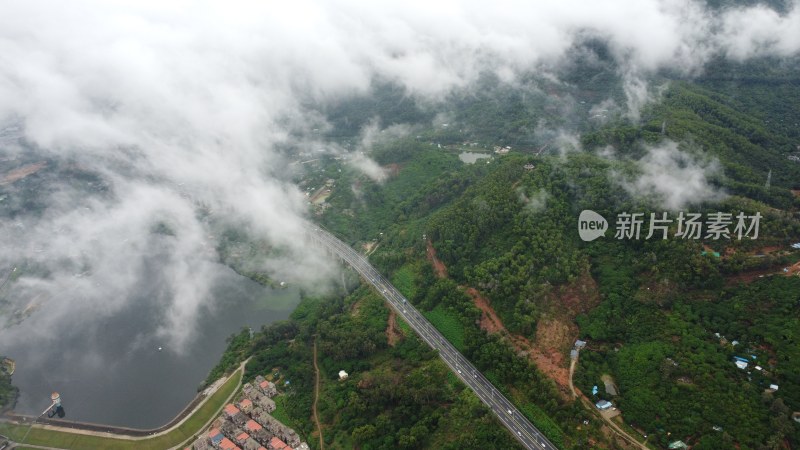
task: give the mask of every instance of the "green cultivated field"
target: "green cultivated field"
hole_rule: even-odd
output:
[[[454,314],[448,311],[441,305],[437,305],[432,311],[422,313],[459,351],[463,352],[465,347],[464,343],[465,333],[463,326],[459,321],[458,317]]]
[[[407,264],[402,267],[393,274],[392,281],[393,285],[407,298],[412,299],[416,293],[416,274],[413,267]]]
[[[297,424],[294,424],[292,420],[288,416],[286,412],[286,405],[287,399],[285,395],[280,395],[274,398],[276,405],[276,410],[269,414],[285,425],[296,428]]]

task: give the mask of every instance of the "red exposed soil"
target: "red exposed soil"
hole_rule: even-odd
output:
[[[769,247],[765,247],[757,249],[752,250],[749,254],[754,255],[759,254],[763,254],[765,255],[779,250],[782,248],[779,246],[767,246]]]
[[[524,349],[527,345],[529,356],[543,373],[554,380],[564,394],[569,393],[569,371],[563,355],[563,348],[569,346],[578,335],[578,329],[572,322],[556,319],[542,319],[537,323],[536,336],[536,347],[527,340],[519,336],[515,337],[519,347]]]
[[[426,245],[427,249],[427,258],[432,264],[437,277],[442,278],[447,278],[448,275],[446,266],[437,258],[435,250],[431,242],[428,238]]]
[[[732,285],[740,283],[749,283],[759,278],[774,274],[778,274],[786,276],[793,276],[800,275],[800,262],[788,267],[788,272],[783,271],[783,266],[774,267],[745,272],[727,277],[727,284]]]
[[[460,286],[472,299],[475,306],[481,310],[480,328],[489,333],[499,333],[508,339],[518,353],[525,353],[541,372],[556,382],[565,398],[569,399],[569,371],[562,352],[562,347],[568,346],[578,335],[577,327],[570,320],[556,319],[542,319],[537,325],[536,337],[537,346],[524,336],[511,334],[505,327],[488,300],[476,288]],[[596,283],[587,272],[572,283],[561,288],[555,296],[555,300],[566,307],[571,316],[589,309],[600,302]],[[433,266],[434,271],[439,278],[447,278],[447,268],[436,256],[436,252],[430,240],[426,243],[427,257]]]
[[[734,275],[728,276],[726,279],[726,283],[729,285],[735,285],[741,283],[749,283],[761,277],[774,273],[774,269],[767,268],[769,269],[761,269],[754,271],[745,272]]]
[[[598,287],[596,282],[587,269],[572,282],[566,285],[560,287],[555,296],[555,305],[559,308],[565,307],[569,316],[572,320],[576,315],[587,312],[599,304],[600,300]]]
[[[388,345],[394,347],[398,341],[403,338],[403,333],[398,329],[396,318],[396,314],[394,310],[390,309],[390,313],[388,319],[388,323],[386,331],[385,331],[388,343]]]
[[[385,167],[386,170],[388,175],[392,177],[396,176],[399,174],[401,167],[398,163],[393,163],[386,166]]]
[[[537,345],[533,345],[526,337],[509,333],[487,299],[474,288],[460,286],[473,300],[474,305],[481,310],[480,328],[490,333],[499,333],[510,341],[517,352],[526,354],[540,371],[556,383],[564,399],[568,401],[573,399],[576,394],[587,409],[593,410],[593,404],[583,393],[571,386],[570,371],[565,364],[562,347],[568,347],[578,335],[578,330],[574,322],[575,315],[588,310],[599,304],[599,292],[595,281],[587,271],[570,284],[560,287],[553,299],[567,317],[551,318],[543,318],[537,324],[536,337]],[[626,439],[618,441],[621,448],[630,448],[629,443],[642,450],[648,449],[609,419],[604,418],[613,431]],[[437,276],[443,278],[447,276],[447,268],[436,256],[432,243],[427,240],[427,256],[432,265]],[[604,426],[604,432],[611,429]]]
[[[464,291],[471,296],[476,307],[478,307],[482,312],[480,322],[480,328],[490,333],[505,331],[502,322],[491,307],[486,299],[480,295],[480,294],[475,288],[469,287]]]
[[[318,408],[317,408],[319,396],[320,384],[320,374],[317,359],[317,340],[315,336],[313,351],[313,359],[315,374],[315,381],[314,396],[312,414],[317,430],[317,434],[319,437],[320,449],[324,450],[324,439],[318,413]]]
[[[363,300],[358,300],[351,305],[350,310],[350,314],[353,316],[358,316],[360,312],[360,310],[361,304]]]
[[[24,178],[28,176],[37,172],[47,166],[47,164],[44,160],[33,164],[26,165],[8,172],[0,181],[0,185],[7,185]]]
[[[321,203],[321,201],[329,195],[333,191],[329,187],[323,186],[316,191],[310,198],[309,201],[313,204]]]
[[[800,197],[800,190],[791,190],[792,194],[798,197]]]
[[[556,320],[541,321],[537,327],[537,341],[545,345],[534,346],[525,336],[510,334],[487,300],[475,288],[469,287],[464,290],[472,297],[474,303],[482,312],[480,323],[480,328],[490,333],[500,333],[509,339],[517,352],[524,352],[543,374],[554,380],[561,389],[565,393],[569,385],[569,373],[565,365],[562,353],[556,348],[552,348],[546,344],[561,341],[554,336],[563,335],[564,324]],[[540,347],[544,347],[543,351]]]
[[[557,384],[561,393],[565,399],[570,399],[569,394],[569,373],[568,368],[564,367],[563,357],[561,353],[556,351],[551,350],[543,352],[532,346],[527,349],[528,356],[536,365],[538,369]],[[522,342],[515,341],[516,347],[524,349],[526,345],[532,345],[522,337]]]
[[[789,267],[788,273],[783,273],[788,276],[797,275],[795,274],[800,274],[800,262],[799,262]]]

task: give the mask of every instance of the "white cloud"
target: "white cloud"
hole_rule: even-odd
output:
[[[406,124],[395,124],[385,128],[381,128],[378,119],[374,118],[365,126],[361,130],[359,143],[355,151],[347,154],[347,158],[348,164],[376,182],[381,183],[387,178],[389,174],[387,170],[381,166],[369,156],[373,148],[377,144],[384,144],[409,135],[411,131],[411,127]]]
[[[288,130],[325,126],[305,105],[366,92],[375,78],[396,82],[414,96],[440,100],[455,87],[469,86],[485,70],[492,70],[504,80],[516,80],[516,75],[559,60],[584,31],[606,38],[624,73],[634,74],[627,89],[629,110],[636,111],[648,92],[640,80],[657,68],[670,67],[689,73],[698,69],[717,50],[742,58],[758,54],[792,55],[799,49],[797,3],[782,17],[758,6],[713,14],[690,0],[589,1],[569,0],[558,2],[502,1],[489,3],[412,1],[364,2],[346,0],[282,2],[95,1],[47,2],[39,0],[4,1],[0,18],[0,124],[20,122],[28,146],[5,145],[0,150],[11,157],[25,155],[31,148],[57,163],[73,162],[101,175],[111,187],[109,195],[85,200],[65,182],[39,218],[29,217],[22,221],[25,233],[5,223],[0,264],[7,267],[23,254],[54,271],[51,279],[21,279],[19,288],[29,293],[24,299],[70,290],[90,293],[80,305],[48,304],[47,315],[53,321],[79,310],[104,315],[120,305],[105,300],[131,287],[154,246],[166,249],[172,296],[165,328],[190,329],[192,318],[208,294],[207,284],[185,285],[207,269],[202,261],[192,261],[209,229],[193,212],[200,201],[221,218],[245,225],[274,245],[286,247],[299,265],[307,261],[297,227],[306,210],[304,199],[287,181],[287,157],[276,149],[294,141]],[[706,179],[678,164],[674,157],[654,152],[644,164],[654,182],[645,184],[677,205],[692,195],[659,191],[659,163],[673,169],[672,181],[690,180],[688,191],[701,193]],[[153,238],[148,228],[159,219],[171,221],[180,232],[176,237]],[[89,265],[103,290],[64,269]],[[372,160],[355,158],[354,165],[379,180],[383,171]],[[559,138],[559,149],[575,145],[574,140]],[[47,247],[47,258],[35,251]],[[112,275],[104,265],[120,269]]]
[[[517,192],[520,200],[524,203],[526,210],[532,213],[537,213],[545,208],[550,195],[544,188],[538,190],[529,196],[526,195],[524,189],[518,187]]]
[[[348,163],[374,181],[381,183],[386,179],[388,175],[387,171],[376,162],[370,158],[360,153],[355,153],[348,159]]]
[[[620,180],[623,187],[633,196],[637,198],[648,198],[667,210],[676,211],[691,205],[698,205],[704,202],[716,202],[723,199],[727,195],[711,184],[709,178],[721,172],[719,162],[715,159],[704,160],[685,152],[681,151],[676,143],[669,141],[655,147],[649,147],[644,157],[636,162],[641,172],[634,180]]]
[[[718,46],[724,50],[728,56],[739,59],[743,59],[766,54],[773,54],[779,56],[788,56],[797,53],[800,43],[800,3],[796,1],[792,3],[792,8],[786,15],[780,15],[775,11],[762,5],[745,8],[737,8],[727,12],[721,19],[721,30],[715,37]]]

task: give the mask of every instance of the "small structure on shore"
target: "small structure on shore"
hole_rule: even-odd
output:
[[[0,362],[0,370],[10,376],[14,374],[16,365],[13,359],[4,356]]]
[[[52,392],[51,397],[51,406],[41,414],[47,414],[47,417],[50,418],[57,416],[60,418],[62,418],[66,415],[62,406],[60,394],[57,392]]]

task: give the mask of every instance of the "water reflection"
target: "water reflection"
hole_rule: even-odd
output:
[[[459,159],[463,162],[468,164],[472,164],[479,160],[479,159],[490,158],[492,155],[485,153],[467,152],[463,152],[459,154]]]
[[[219,264],[214,292],[214,307],[202,309],[198,323],[186,325],[198,327],[184,352],[176,352],[157,337],[156,330],[164,312],[163,295],[157,282],[145,285],[127,302],[125,307],[100,323],[79,321],[64,328],[58,337],[45,340],[36,328],[36,313],[19,325],[0,331],[0,353],[15,359],[17,364],[13,380],[21,392],[15,411],[22,414],[39,415],[50,403],[50,392],[58,391],[66,408],[70,411],[68,419],[139,428],[150,428],[160,426],[178,414],[196,395],[198,386],[217,362],[226,345],[225,338],[245,327],[259,329],[262,325],[286,318],[299,301],[299,292],[296,288],[280,289],[267,288],[239,275]],[[16,339],[7,339],[11,332]]]

